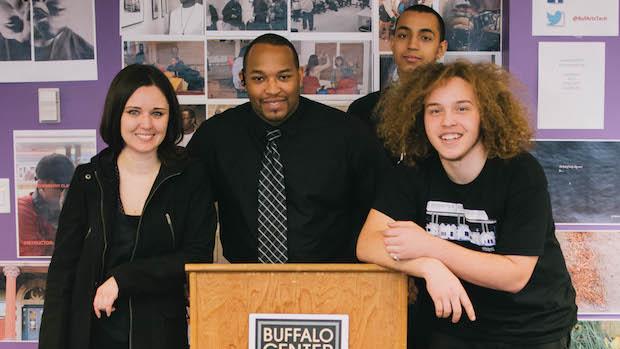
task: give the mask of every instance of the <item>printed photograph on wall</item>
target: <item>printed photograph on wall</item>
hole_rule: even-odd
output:
[[[94,14],[92,2],[81,0],[57,0],[53,1],[32,1],[33,11],[33,25],[35,56],[35,61],[93,60],[95,55],[94,36]]]
[[[303,70],[302,83],[302,94],[311,95],[364,95],[372,90],[371,79],[371,42],[325,42],[309,41],[292,41],[299,55],[300,66]]]
[[[62,81],[81,80],[97,80],[94,0],[62,0],[44,1],[0,0],[0,40],[0,82]]]
[[[531,153],[537,158],[544,170],[547,178],[553,213],[556,224],[620,224],[620,171],[618,171],[618,154],[620,154],[620,142],[612,141],[537,140]]]
[[[161,1],[160,5],[161,17],[163,18],[167,16],[169,12],[168,9],[168,1],[166,0],[159,0]]]
[[[17,257],[50,257],[53,251],[59,215],[76,166],[89,161],[96,153],[96,130],[58,130],[50,131],[13,131],[15,162],[15,185],[17,236]]]
[[[501,47],[501,43],[502,7],[501,0],[439,0],[439,12],[443,18],[446,26],[446,38],[448,42],[448,51],[500,51]]]
[[[228,109],[233,108],[237,106],[236,104],[209,104],[207,107],[207,118],[209,118],[221,113],[227,110]]]
[[[408,7],[419,4],[435,8],[436,10],[437,7],[434,0],[379,0],[379,28],[378,32],[379,42],[379,51],[384,54],[391,53],[390,42],[392,35],[392,31],[400,14]]]
[[[394,81],[398,80],[398,75],[397,68],[395,64],[393,55],[380,55],[380,90],[382,90],[388,86]]]
[[[16,61],[31,60],[31,18],[30,3],[27,1],[0,0],[0,62],[5,61]]]
[[[288,9],[287,0],[210,0],[206,2],[207,6],[206,13],[206,29],[209,31],[221,31],[225,32],[238,31],[278,31],[287,30],[288,20]]]
[[[120,24],[122,28],[126,27],[140,23],[144,21],[144,6],[143,4],[144,0],[120,0]]]
[[[365,94],[371,89],[370,66],[370,51],[372,46],[370,42],[330,42],[308,41],[292,41],[299,55],[299,62],[303,70],[302,83],[302,94],[313,95],[358,95]],[[208,97],[221,99],[236,98],[247,98],[247,94],[238,73],[242,70],[245,48],[251,40],[207,40],[207,50],[209,55],[208,64]]]
[[[155,20],[155,19],[159,18],[160,8],[160,0],[151,0],[152,2],[152,19]]]
[[[472,52],[466,52],[468,53],[460,52],[456,52],[447,52],[444,57],[443,60],[444,63],[452,63],[458,61],[467,61],[473,63],[492,63],[500,66],[502,65],[501,58],[501,53]]]
[[[41,261],[22,262],[18,261],[14,262],[5,261],[0,263],[0,325],[2,329],[0,333],[0,341],[9,342],[34,341],[38,340],[46,286],[48,263]],[[8,283],[16,286],[7,288]]]
[[[140,22],[136,20],[136,16],[132,17],[121,14],[121,35],[126,36],[149,35],[166,35],[179,36],[188,35],[203,36],[205,33],[205,9],[203,5],[203,0],[145,0],[119,0],[122,7],[127,2],[139,4],[141,13],[145,11],[151,14],[145,18],[142,14]]]
[[[372,1],[368,0],[291,0],[290,4],[291,12],[291,32],[370,32],[372,20]]]
[[[582,320],[575,325],[571,333],[571,349],[616,349],[620,348],[620,321],[598,321]]]
[[[207,64],[208,86],[207,85],[208,98],[247,98],[247,92],[239,75],[243,68],[243,57],[247,46],[251,40],[208,40],[207,44],[208,60]]]
[[[206,105],[181,105],[180,107],[183,124],[183,137],[181,141],[178,145],[184,147],[188,144],[197,129],[206,118]]]
[[[131,64],[142,64],[155,66],[163,72],[167,76],[178,95],[203,95],[205,83],[205,52],[204,41],[123,41],[123,60],[124,66]]]
[[[172,35],[204,35],[205,31],[205,26],[204,22],[205,14],[205,10],[203,4],[203,0],[167,0],[166,9],[170,13],[169,18],[169,26],[166,33]]]
[[[561,246],[572,282],[577,294],[576,300],[580,314],[617,314],[620,318],[620,290],[618,286],[620,278],[620,271],[618,267],[620,263],[620,231],[557,231],[556,236]]]

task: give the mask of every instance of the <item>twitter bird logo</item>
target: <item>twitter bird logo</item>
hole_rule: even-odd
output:
[[[555,13],[551,13],[547,12],[548,25],[551,26],[562,26],[563,24],[564,14],[563,12],[558,10]]]

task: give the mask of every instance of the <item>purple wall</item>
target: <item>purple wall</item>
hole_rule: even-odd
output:
[[[112,78],[121,66],[121,43],[119,33],[119,19],[118,0],[95,0],[98,68],[99,81],[73,82],[29,83],[0,84],[0,178],[10,178],[11,192],[11,214],[0,214],[0,261],[12,260],[16,259],[15,212],[13,156],[13,130],[64,129],[92,129],[97,127],[107,88]],[[38,124],[38,102],[37,89],[41,87],[59,87],[61,96],[61,124]],[[0,343],[0,349],[36,348],[36,343]],[[100,149],[102,144],[99,139],[98,144]]]
[[[530,0],[517,1],[503,0],[509,2],[509,31],[507,56],[508,56],[508,69],[522,82],[526,85],[528,97],[535,126],[537,109],[538,47],[538,42],[605,42],[605,117],[603,130],[538,130],[535,138],[544,139],[620,139],[620,79],[620,72],[614,64],[620,56],[620,37],[552,37],[532,36],[532,4]],[[618,226],[611,226],[597,225],[596,227],[572,226],[562,226],[562,230],[572,230],[581,231],[582,229],[617,230]],[[579,318],[594,320],[606,320],[610,317],[603,315],[588,315]]]
[[[121,43],[119,33],[119,18],[118,1],[110,0],[95,0],[96,20],[98,71],[99,81],[0,84],[0,155],[0,178],[10,178],[11,184],[11,214],[0,214],[0,233],[2,237],[0,247],[0,260],[9,260],[16,259],[14,185],[13,130],[86,129],[97,128],[107,88],[112,78],[121,67]],[[37,90],[42,87],[60,87],[61,101],[61,124],[38,124],[38,99]],[[101,147],[100,139],[97,144]]]
[[[509,11],[510,20],[509,41],[509,70],[528,86],[529,99],[535,107],[537,102],[538,52],[538,42],[605,42],[606,46],[605,115],[605,130],[538,130],[536,137],[542,139],[620,139],[620,133],[620,92],[620,73],[614,63],[620,56],[620,37],[533,37],[531,33],[532,23],[532,4],[530,0],[523,1],[511,1]],[[536,108],[532,107],[532,112],[536,118]]]
[[[0,178],[11,178],[11,214],[0,214],[0,260],[16,260],[15,215],[13,184],[13,165],[12,130],[53,129],[88,129],[97,128],[107,86],[121,65],[121,44],[119,35],[118,0],[96,0],[97,22],[97,46],[99,81],[85,82],[0,84],[0,150]],[[586,38],[531,37],[531,1],[525,1],[511,1],[509,5],[510,22],[509,39],[510,47],[508,51],[509,69],[526,84],[531,101],[535,106],[537,90],[537,58],[539,41],[606,41],[606,56],[607,62],[614,62],[613,58],[620,57],[620,38],[616,37]],[[568,131],[552,130],[538,131],[537,138],[586,138],[611,139],[620,138],[620,122],[618,112],[620,108],[620,99],[617,94],[620,89],[620,74],[616,68],[608,63],[606,67],[606,75],[605,130]],[[37,92],[38,87],[59,87],[61,91],[61,107],[62,123],[50,125],[38,123]],[[25,348],[36,348],[34,343],[0,343],[0,349]],[[99,149],[103,145],[99,141]]]

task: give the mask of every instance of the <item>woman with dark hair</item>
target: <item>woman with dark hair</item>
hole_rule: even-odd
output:
[[[39,341],[39,349],[126,348],[187,348],[187,335],[184,263],[211,262],[214,244],[215,214],[207,177],[200,165],[193,163],[177,145],[182,135],[182,120],[176,95],[166,77],[154,67],[143,65],[129,65],[113,79],[107,95],[100,127],[101,138],[110,146],[92,158],[90,163],[77,166],[60,217],[54,251],[48,272],[46,294]]]
[[[321,59],[325,59],[325,64],[321,65],[319,58],[315,53],[309,56],[307,65],[306,65],[303,79],[302,83],[303,87],[302,93],[307,94],[316,94],[321,87],[319,79],[320,79],[320,72],[331,66],[330,58],[326,55],[321,55]]]

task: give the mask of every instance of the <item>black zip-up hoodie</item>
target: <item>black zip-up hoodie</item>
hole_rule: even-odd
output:
[[[185,280],[184,263],[212,262],[216,221],[211,187],[203,166],[187,159],[163,163],[147,199],[135,238],[135,244],[131,260],[109,271],[119,286],[119,295],[130,299],[130,349],[187,348],[187,337],[184,284]],[[90,163],[77,166],[60,216],[54,251],[48,272],[45,302],[39,340],[39,349],[84,349],[90,346],[91,324],[94,316],[93,301],[96,290],[105,280],[103,270],[118,198],[118,182],[114,170],[116,156],[109,148],[92,158]]]

